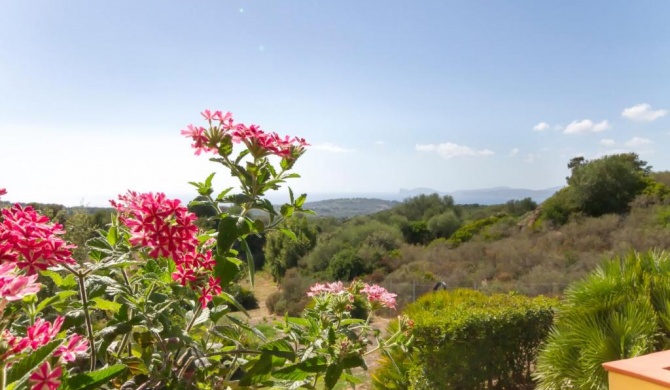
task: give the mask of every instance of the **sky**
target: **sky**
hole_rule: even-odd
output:
[[[187,181],[201,180],[216,170],[218,188],[234,184],[228,174],[202,156],[197,157],[179,132],[189,124],[205,125],[199,113],[204,109],[231,111],[238,122],[259,124],[264,130],[303,137],[312,145],[295,167],[303,177],[289,184],[296,192],[337,194],[397,192],[401,188],[425,187],[446,191],[504,186],[537,189],[564,185],[571,157],[597,158],[610,153],[637,152],[657,170],[670,170],[670,61],[670,1],[498,1],[300,0],[132,1],[8,0],[0,2],[0,186],[9,192],[2,200],[99,206],[127,190],[163,192],[182,198],[196,194]]]

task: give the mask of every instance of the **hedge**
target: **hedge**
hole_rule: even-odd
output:
[[[530,298],[515,294],[498,294],[489,296],[473,290],[439,291],[426,295],[407,307],[405,313],[415,321],[414,334],[418,365],[410,370],[409,378],[413,389],[515,389],[534,388],[531,375],[539,347],[547,335],[552,325],[556,301],[545,297]]]

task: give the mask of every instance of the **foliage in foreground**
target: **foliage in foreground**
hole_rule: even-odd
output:
[[[648,251],[615,258],[604,263],[588,277],[570,286],[566,292],[565,299],[557,316],[557,321],[540,353],[535,376],[540,390],[577,389],[607,389],[607,374],[602,367],[602,363],[641,355],[670,348],[670,255],[665,252]]]
[[[457,290],[449,292],[444,291],[428,294],[406,308],[404,313],[415,321],[412,330],[414,358],[403,358],[408,366],[398,367],[398,373],[406,372],[405,386],[409,383],[412,389],[514,389],[532,388],[533,382],[531,376],[538,348],[548,333],[552,323],[555,300],[543,297],[531,298],[510,294],[499,294],[488,296],[474,290]],[[405,388],[401,379],[394,375],[386,375],[387,380],[381,380],[381,375],[376,373],[376,387],[380,389]],[[388,360],[384,370],[392,370],[398,359],[391,360],[392,355],[387,355]]]
[[[369,324],[375,309],[395,307],[395,296],[377,285],[354,284],[345,290],[341,283],[314,286],[310,293],[316,303],[302,318],[286,317],[277,339],[269,340],[256,328],[230,314],[234,307],[244,313],[244,308],[233,296],[248,296],[234,284],[244,262],[253,286],[255,265],[248,239],[274,230],[294,239],[295,234],[283,226],[295,212],[303,212],[306,195],[295,197],[289,188],[290,201],[277,210],[265,195],[298,174],[289,173],[307,145],[304,140],[264,132],[256,125],[235,124],[230,113],[203,111],[208,128],[190,125],[181,133],[192,139],[196,154],[207,153],[239,182],[239,193],[231,187],[215,195],[210,174],[203,182],[193,182],[200,196],[193,203],[214,211],[207,220],[201,221],[178,200],[161,193],[139,193],[131,191],[111,203],[117,209],[109,229],[99,231],[99,237],[88,240],[82,257],[72,257],[75,246],[65,241],[63,228],[32,208],[15,205],[2,211],[0,222],[0,390],[23,389],[30,385],[32,390],[116,388],[129,389],[216,389],[260,387],[333,389],[339,381],[358,383],[351,370],[358,367],[366,368],[363,357],[372,341],[381,350],[405,343],[406,328],[384,339]],[[368,320],[351,318],[350,312],[355,301],[364,302]],[[0,188],[0,197],[7,191]]]

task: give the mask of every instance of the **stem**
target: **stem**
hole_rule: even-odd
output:
[[[199,316],[200,315],[202,310],[202,306],[198,305],[196,310],[191,320],[187,326],[185,330],[185,333],[191,332],[190,331],[194,324],[196,320]]]
[[[95,342],[93,334],[92,322],[91,319],[88,304],[88,300],[85,285],[85,276],[81,273],[76,273],[79,280],[80,294],[84,311],[85,319],[91,352],[90,365],[90,369],[92,372],[95,368],[96,359]]]
[[[6,363],[2,362],[4,363],[0,363],[0,390],[5,390],[6,388]]]

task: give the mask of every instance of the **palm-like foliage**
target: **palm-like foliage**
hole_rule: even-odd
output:
[[[606,262],[585,279],[572,285],[566,292],[566,298],[557,315],[556,322],[546,344],[539,355],[535,377],[540,390],[571,389],[607,389],[607,375],[601,364],[608,361],[632,357],[667,348],[670,340],[670,256],[664,252],[633,253]]]

